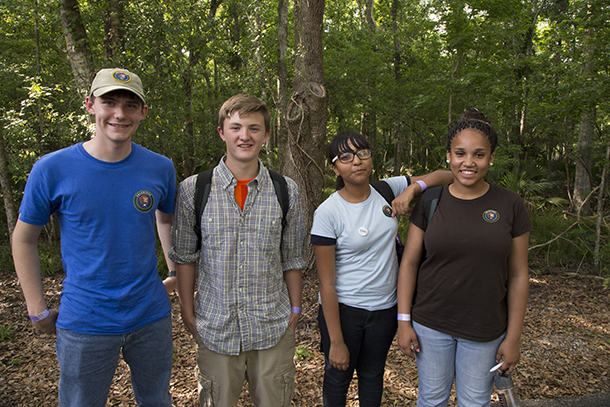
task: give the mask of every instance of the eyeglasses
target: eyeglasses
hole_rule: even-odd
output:
[[[355,155],[357,155],[360,160],[365,160],[371,158],[372,153],[370,149],[363,149],[356,152],[345,152],[335,156],[331,162],[334,163],[338,158],[341,163],[345,164],[350,163],[353,161]]]

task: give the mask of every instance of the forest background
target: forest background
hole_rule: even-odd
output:
[[[10,256],[10,239],[31,165],[42,155],[91,138],[94,124],[82,105],[96,70],[120,66],[136,72],[143,80],[150,109],[133,141],[173,159],[179,180],[217,164],[225,149],[217,133],[217,113],[222,102],[235,93],[252,93],[264,99],[272,110],[271,136],[262,156],[264,164],[293,178],[301,189],[308,229],[315,209],[334,188],[334,177],[325,158],[327,141],[340,130],[356,130],[366,135],[373,147],[374,178],[428,172],[445,167],[445,133],[465,108],[476,107],[491,118],[501,140],[487,180],[517,191],[524,199],[535,227],[531,235],[530,298],[523,341],[523,358],[515,379],[523,398],[549,398],[608,392],[610,237],[607,178],[610,161],[610,3],[606,0],[267,0],[147,0],[0,0],[0,192],[2,196],[0,235],[0,405],[56,405],[57,366],[52,338],[33,336]],[[296,406],[319,406],[323,365],[316,322],[317,286],[312,256],[305,276],[304,313],[298,332]],[[196,405],[194,346],[178,316],[173,320],[176,346],[172,392],[177,405]],[[417,385],[416,370],[394,344],[386,370],[385,405],[414,405]],[[39,242],[47,298],[51,307],[59,305],[62,274],[57,221],[52,216]],[[127,366],[121,363],[111,393],[111,406],[134,405]],[[170,294],[175,316],[179,314],[176,293]],[[357,393],[351,389],[349,406],[357,406]],[[166,272],[163,256],[159,256],[161,275]]]
[[[315,208],[333,188],[333,178],[325,159],[327,141],[338,131],[350,129],[364,133],[373,145],[374,178],[403,174],[420,174],[445,167],[445,133],[465,108],[476,107],[490,117],[501,138],[494,167],[487,179],[519,192],[529,207],[535,226],[531,248],[551,263],[593,263],[599,275],[608,277],[610,258],[608,211],[604,209],[610,148],[610,4],[605,0],[427,0],[417,1],[395,0],[186,0],[181,2],[109,0],[2,0],[0,27],[0,182],[6,223],[0,222],[2,270],[12,269],[9,243],[24,186],[33,163],[42,155],[92,137],[92,121],[82,105],[94,74],[103,67],[124,67],[138,73],[144,82],[150,111],[135,137],[137,143],[170,157],[175,165],[179,180],[216,164],[225,151],[217,132],[217,113],[222,102],[235,93],[253,93],[268,102],[273,114],[271,136],[262,156],[266,165],[294,178],[301,188],[308,227]],[[41,248],[44,274],[60,271],[57,224],[53,217],[44,230]]]

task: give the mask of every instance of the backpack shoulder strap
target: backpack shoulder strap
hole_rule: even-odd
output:
[[[271,178],[273,182],[275,191],[277,198],[282,210],[282,228],[286,227],[286,219],[287,213],[289,209],[289,196],[287,184],[286,179],[280,174],[271,170],[268,170]]]
[[[379,180],[380,181],[375,181],[370,184],[370,185],[374,187],[380,195],[382,195],[385,200],[391,205],[392,202],[395,198],[393,191],[389,184],[387,182]]]
[[[425,217],[424,230],[425,231],[432,218],[434,214],[441,196],[443,188],[442,186],[437,186],[435,187],[431,187],[427,189],[424,195],[424,213]]]
[[[201,249],[201,217],[205,208],[209,195],[211,187],[211,183],[213,172],[213,168],[202,172],[197,175],[197,178],[195,190],[195,224],[194,228],[197,238],[197,249]]]

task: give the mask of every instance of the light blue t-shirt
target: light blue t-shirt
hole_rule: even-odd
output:
[[[57,327],[81,334],[124,334],[148,325],[170,314],[170,306],[167,293],[157,272],[155,221],[156,208],[165,213],[174,213],[175,173],[173,162],[132,142],[132,151],[128,157],[118,162],[106,162],[95,159],[79,144],[46,155],[35,163],[28,179],[20,209],[20,220],[31,225],[45,225],[52,213],[56,213],[61,232],[61,253],[66,276],[64,280]]]
[[[395,246],[395,238],[398,228],[398,220],[391,217],[387,201],[371,186],[371,193],[366,201],[358,203],[350,203],[343,199],[338,192],[334,193],[315,210],[311,234],[313,241],[315,236],[335,240],[335,265],[336,279],[335,286],[338,302],[346,305],[371,311],[389,308],[396,304],[396,295],[398,264]],[[407,178],[402,176],[382,180],[388,183],[396,197],[408,187]]]

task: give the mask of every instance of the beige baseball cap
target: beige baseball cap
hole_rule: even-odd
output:
[[[144,103],[146,103],[141,79],[135,74],[127,70],[118,68],[101,69],[96,75],[91,86],[91,90],[90,95],[98,97],[115,90],[127,90],[132,92],[141,98]]]

